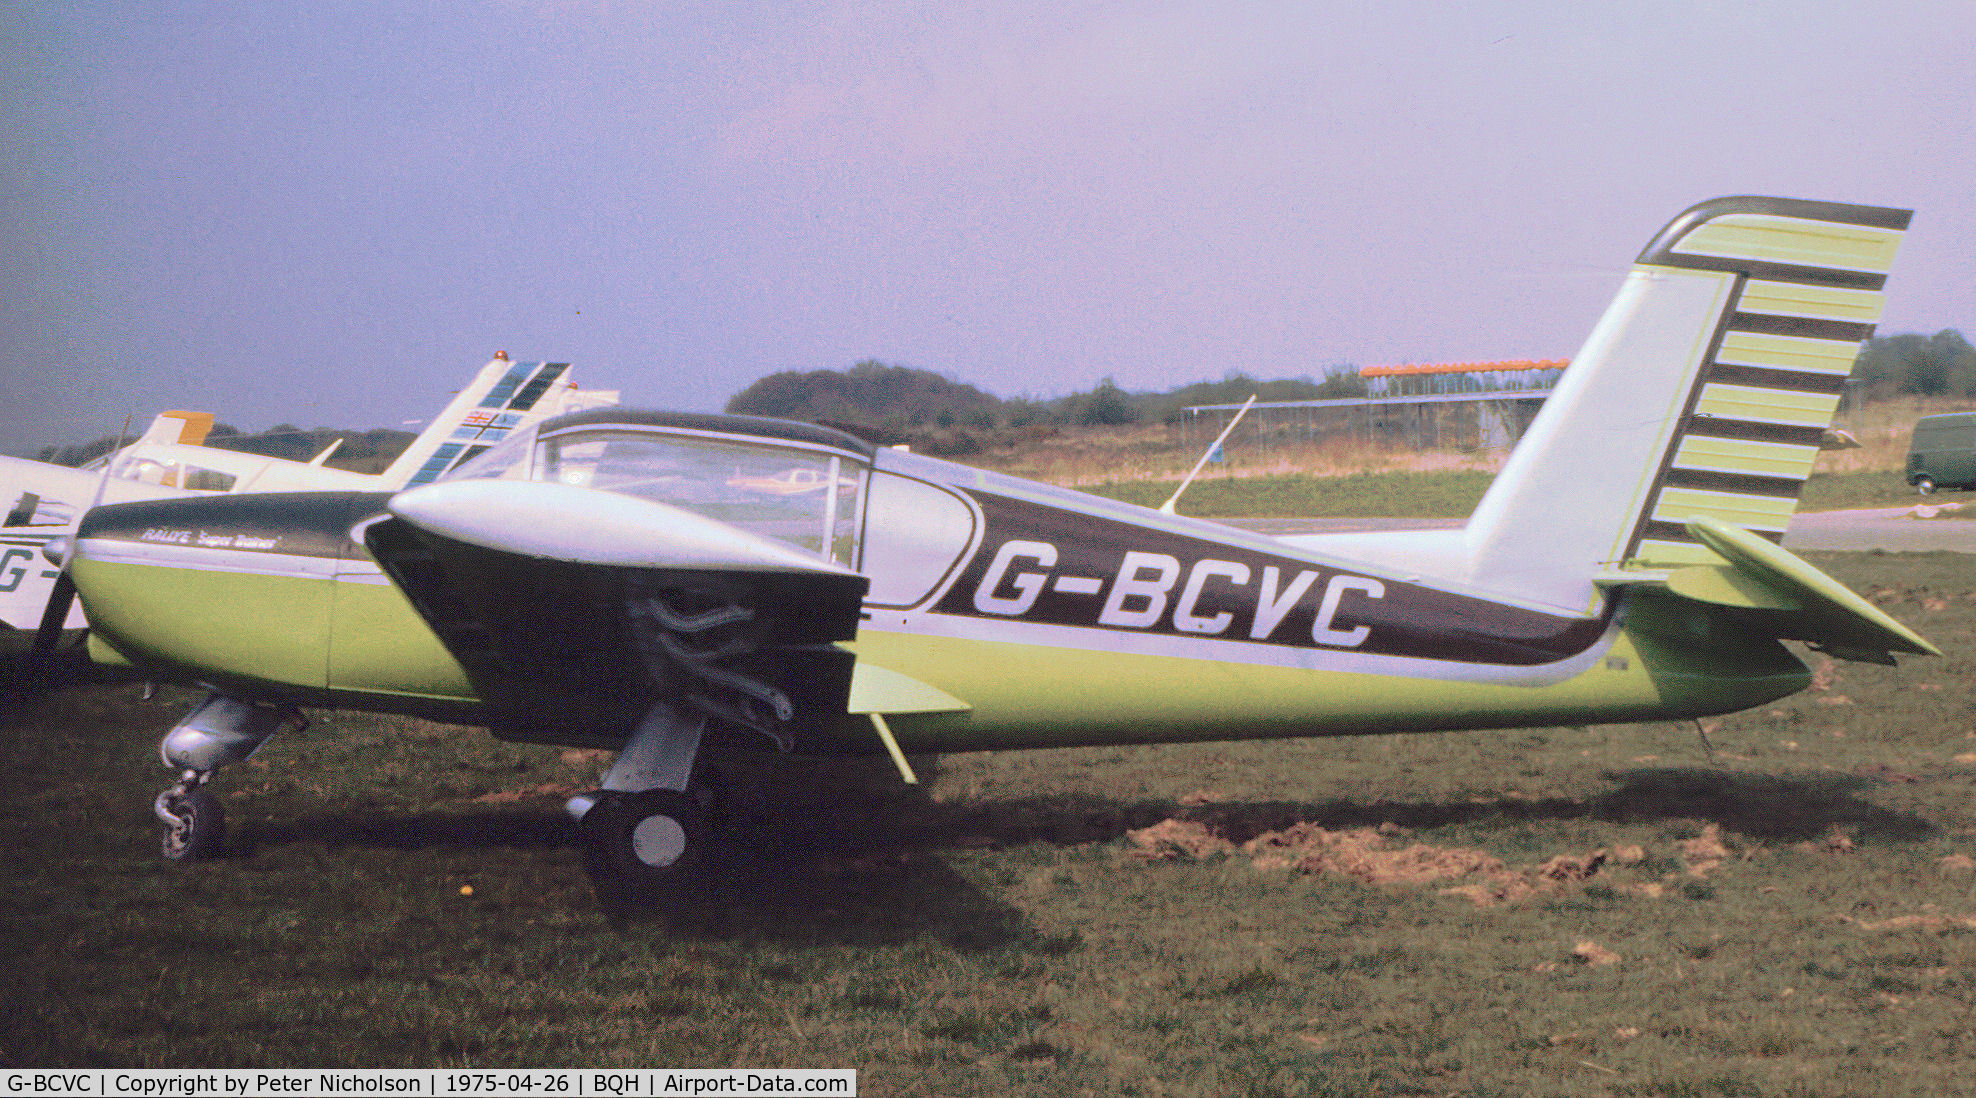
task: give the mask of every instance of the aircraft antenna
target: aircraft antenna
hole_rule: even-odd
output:
[[[1220,451],[1223,442],[1257,399],[1259,394],[1252,394],[1196,463],[1170,498],[1157,509],[1162,513],[1171,515],[1176,513],[1175,508],[1177,501],[1210,458]]]

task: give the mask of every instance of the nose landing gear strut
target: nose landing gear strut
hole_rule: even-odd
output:
[[[306,727],[306,721],[293,706],[248,703],[213,692],[200,702],[164,737],[160,751],[165,765],[180,772],[178,782],[157,797],[152,810],[165,827],[162,846],[165,857],[175,861],[202,860],[218,856],[224,843],[225,825],[222,805],[207,785],[219,767],[249,759],[268,738],[285,726]]]
[[[573,796],[566,807],[578,823],[588,871],[598,884],[632,898],[650,897],[691,884],[707,871],[707,788],[693,781],[694,766],[707,717],[662,702],[654,704],[606,776],[601,791]]]

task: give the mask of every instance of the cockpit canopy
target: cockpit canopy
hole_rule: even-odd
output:
[[[446,475],[443,479],[512,479],[560,482],[659,501],[798,547],[850,567],[857,567],[860,520],[873,452],[868,444],[840,432],[804,424],[748,417],[641,412],[612,408],[561,417],[522,430]]]

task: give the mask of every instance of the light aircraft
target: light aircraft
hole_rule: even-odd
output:
[[[201,445],[214,422],[212,413],[163,412],[137,440],[78,468],[0,456],[0,501],[8,508],[0,538],[0,631],[38,629],[59,573],[39,565],[40,549],[94,501],[110,503],[234,492],[355,491],[395,489],[433,479],[504,438],[509,431],[558,414],[616,403],[616,392],[575,390],[567,363],[511,363],[503,351],[479,373],[380,475],[363,474],[324,465],[340,442],[305,462]],[[68,600],[61,628],[72,631],[86,625],[82,610]]]
[[[1778,545],[1861,341],[1871,333],[1908,211],[1742,196],[1695,205],[1655,236],[1472,517],[1460,530],[1273,538],[872,445],[823,427],[758,418],[603,409],[526,428],[443,478],[405,490],[128,503],[91,510],[71,543],[55,547],[92,617],[91,655],[211,691],[162,743],[179,781],[156,802],[170,857],[199,857],[217,850],[219,808],[208,781],[312,706],[406,713],[489,727],[500,738],[617,749],[599,790],[571,799],[590,868],[612,886],[673,886],[711,868],[699,757],[704,743],[821,754],[886,750],[911,781],[905,753],[1684,719],[1754,706],[1804,688],[1810,675],[1786,638],[1853,660],[1937,652],[1926,640]]]

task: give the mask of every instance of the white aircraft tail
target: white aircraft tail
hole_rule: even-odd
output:
[[[516,429],[545,418],[617,401],[615,392],[577,392],[566,363],[509,362],[504,355],[491,360],[381,475],[392,488],[428,483],[500,441]]]
[[[156,416],[151,424],[135,442],[190,445],[194,446],[203,445],[215,421],[215,415],[209,412],[167,411]]]
[[[1860,348],[1880,316],[1885,277],[1909,221],[1910,211],[1774,198],[1734,197],[1703,203],[1678,216],[1642,252],[1623,286],[1468,522],[1461,539],[1464,579],[1513,597],[1579,612],[1597,603],[1593,577],[1629,562],[1661,567],[1722,562],[1688,527],[1698,519],[1715,520],[1773,541],[1781,540]]]

